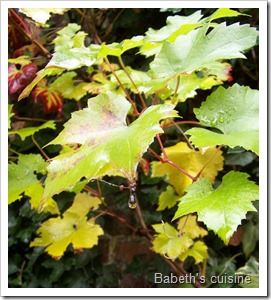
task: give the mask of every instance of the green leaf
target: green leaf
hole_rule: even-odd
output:
[[[197,69],[208,68],[210,64],[218,60],[237,58],[245,58],[243,52],[255,45],[258,34],[255,28],[250,28],[249,25],[240,25],[237,23],[226,27],[226,23],[221,23],[206,35],[206,32],[209,27],[208,23],[201,28],[191,31],[185,35],[181,35],[176,39],[174,43],[168,42],[164,42],[161,50],[150,65],[152,71],[155,75],[155,77],[163,77],[172,76],[181,73],[187,72],[189,73]]]
[[[8,129],[11,129],[11,119],[14,115],[14,113],[12,113],[13,105],[9,104],[8,105],[8,119],[9,117]]]
[[[205,21],[210,21],[210,22],[216,19],[228,17],[236,17],[240,15],[248,16],[248,15],[240,13],[234,10],[232,10],[228,8],[219,8],[219,9],[215,11],[212,15],[206,18]]]
[[[32,135],[40,130],[48,128],[53,129],[55,129],[55,125],[54,121],[50,120],[40,126],[34,127],[27,127],[12,131],[9,131],[9,134],[17,134],[22,138],[20,139],[25,140],[25,138]]]
[[[169,185],[168,184],[166,191],[162,192],[159,197],[158,203],[159,205],[157,209],[157,211],[161,211],[167,209],[165,208],[170,208],[174,206],[175,206],[179,199],[179,195],[178,197],[175,193],[175,190]]]
[[[84,96],[85,96],[87,92],[84,88],[88,85],[88,83],[82,82],[76,85],[74,83],[73,79],[77,74],[74,72],[67,72],[58,78],[51,84],[50,89],[52,90],[56,90],[60,92],[64,98],[69,99],[74,99],[78,101]]]
[[[227,244],[230,238],[241,222],[241,220],[245,218],[247,211],[257,211],[250,201],[258,200],[258,187],[255,183],[248,180],[249,175],[245,173],[231,171],[223,177],[221,185],[215,190],[213,188],[210,181],[205,178],[200,178],[186,189],[187,193],[184,197],[181,198],[181,201],[173,219],[181,217],[187,214],[197,212],[199,220],[204,222],[208,228],[212,230]]]
[[[28,65],[29,64],[33,62],[29,59],[29,56],[21,56],[19,57],[13,58],[9,58],[8,61],[9,63],[18,64],[22,66]]]
[[[118,57],[122,55],[125,52],[133,48],[139,47],[142,45],[143,41],[143,36],[136,36],[131,39],[126,39],[124,40],[120,43],[104,44],[102,45],[98,55],[98,58],[104,58],[109,55]]]
[[[97,198],[84,194],[78,194],[75,198],[72,206],[64,213],[62,217],[51,218],[43,223],[37,231],[41,236],[35,239],[30,245],[30,247],[38,247],[45,246],[47,253],[57,259],[60,259],[69,244],[72,243],[75,251],[84,248],[91,248],[98,243],[98,236],[102,235],[103,231],[100,225],[95,224],[93,220],[87,220],[86,214],[98,205]]]
[[[80,47],[76,47],[78,48],[66,49],[61,49],[53,54],[53,56],[49,63],[46,66],[46,68],[51,67],[63,68],[69,70],[71,70],[79,68],[83,66],[88,66],[88,67],[92,65],[96,62],[97,56],[98,51],[93,51],[93,49],[92,48]]]
[[[40,25],[43,26],[45,26],[47,21],[50,19],[51,15],[51,13],[56,14],[62,14],[69,10],[68,8],[20,8],[20,11],[24,13],[26,15],[31,18]]]
[[[43,188],[40,182],[36,177],[35,173],[46,174],[46,166],[48,165],[39,154],[34,154],[24,155],[20,154],[18,158],[17,164],[10,162],[8,168],[8,204],[10,204],[17,200],[20,200],[22,197],[22,193],[31,198],[30,201],[32,208],[37,209],[40,204],[41,199],[43,192]],[[57,205],[53,199],[49,198],[44,205],[44,211],[52,213],[59,213]]]
[[[225,144],[231,147],[241,146],[247,150],[251,150],[258,154],[259,150],[259,92],[246,87],[236,84],[227,89],[220,87],[208,97],[206,101],[202,103],[201,107],[198,109],[194,109],[196,116],[200,121],[202,125],[219,129],[223,134],[200,128],[192,128],[185,133],[191,135],[190,139],[197,147],[205,147],[213,145]]]
[[[107,175],[117,175],[128,178],[129,181],[134,181],[136,177],[136,169],[140,159],[143,154],[154,139],[155,134],[163,132],[159,124],[159,120],[169,117],[177,117],[177,113],[173,110],[174,106],[166,104],[153,106],[146,109],[142,115],[128,127],[126,124],[126,116],[131,106],[127,100],[122,96],[109,92],[106,94],[101,94],[94,98],[89,99],[87,108],[72,114],[72,118],[66,123],[64,129],[55,140],[49,144],[82,144],[81,147],[73,152],[64,153],[54,158],[48,167],[48,176],[45,182],[44,200],[49,197],[62,191],[66,188],[72,186],[83,177],[89,180]]]
[[[259,264],[254,257],[251,257],[244,266],[238,269],[235,274],[236,276],[239,275],[243,275],[243,276],[248,278],[250,282],[251,283],[239,283],[240,286],[244,288],[259,288]]]

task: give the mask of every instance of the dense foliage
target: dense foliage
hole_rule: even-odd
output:
[[[257,49],[258,33],[258,11],[254,9],[222,9],[184,9],[9,9],[9,16],[9,200],[9,287],[245,287],[258,287],[258,201],[259,110]],[[154,273],[194,276],[195,280],[181,284],[154,281]],[[234,278],[238,276],[249,276],[250,284],[227,280],[214,282],[209,278],[216,277]]]

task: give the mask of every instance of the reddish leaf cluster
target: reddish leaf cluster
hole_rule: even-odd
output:
[[[10,65],[8,69],[8,73],[9,73],[8,77],[8,81],[9,95],[12,96],[16,93],[20,93],[28,84],[30,84],[35,77],[38,70],[38,68],[36,64],[31,63],[20,67],[20,69],[17,68],[17,65],[13,64]]]
[[[35,102],[40,101],[43,106],[44,110],[44,114],[45,113],[57,112],[62,113],[63,103],[64,100],[61,94],[56,90],[50,90],[50,87],[47,86],[47,81],[46,79],[42,79],[37,85],[33,91],[32,90],[32,95],[34,99]]]

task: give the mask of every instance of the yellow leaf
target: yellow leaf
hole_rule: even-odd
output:
[[[85,248],[91,248],[98,243],[98,236],[102,235],[103,231],[101,227],[93,222],[93,220],[87,220],[86,214],[88,213],[90,209],[97,209],[99,205],[100,201],[97,197],[92,197],[85,193],[76,194],[73,205],[63,214],[63,217],[51,218],[43,223],[37,232],[41,236],[36,238],[30,245],[31,246],[41,247],[42,246],[47,247],[45,251],[50,255],[58,259],[62,256],[69,244],[72,243],[74,250]]]
[[[200,150],[201,151],[196,151],[188,147],[185,142],[178,142],[180,143],[170,147],[164,149],[169,159],[193,176],[195,176],[201,171],[203,167],[207,164],[203,170],[200,176],[201,177],[207,178],[214,182],[218,172],[223,169],[223,160],[222,151],[217,151],[215,147],[209,147],[204,153]],[[168,163],[154,162],[152,164],[152,176],[154,177],[165,176],[166,174],[167,179],[181,197],[183,195],[184,189],[192,183],[191,179],[180,171]]]
[[[204,261],[205,258],[206,260],[209,256],[208,255],[208,249],[206,245],[201,241],[196,241],[190,249],[189,249],[184,252],[182,252],[178,258],[182,261],[184,261],[188,256],[192,256],[195,260],[196,265],[197,264]]]
[[[182,252],[186,250],[193,244],[193,240],[186,235],[179,236],[177,230],[172,226],[167,223],[163,223],[165,224],[158,224],[152,225],[155,230],[158,234],[153,241],[153,250],[157,253],[161,254],[173,260],[177,258]]]
[[[175,190],[169,185],[165,191],[160,194],[158,202],[159,206],[158,205],[157,211],[161,211],[167,209],[165,208],[170,208],[174,206],[178,201],[181,198],[175,194]]]
[[[177,227],[181,232],[182,234],[186,234],[193,239],[207,235],[208,231],[200,227],[197,223],[197,217],[194,215],[189,215],[181,218],[180,219],[178,223],[178,227]]]

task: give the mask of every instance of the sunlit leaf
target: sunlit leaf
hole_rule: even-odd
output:
[[[210,64],[218,60],[237,58],[246,58],[242,52],[252,47],[256,44],[258,33],[255,28],[250,28],[249,25],[239,25],[238,23],[226,26],[226,23],[221,23],[206,35],[206,32],[210,25],[207,24],[200,28],[192,31],[185,35],[181,35],[176,39],[174,43],[168,42],[164,42],[160,52],[156,56],[150,65],[152,72],[157,75],[154,77],[164,77],[176,75],[176,74],[186,72],[191,72],[198,69],[208,68]]]
[[[194,215],[190,215],[183,217],[179,220],[177,228],[181,231],[182,234],[186,234],[193,239],[206,236],[208,233],[208,232],[197,224],[197,217]]]
[[[258,186],[253,182],[248,180],[249,175],[245,173],[231,171],[223,177],[221,185],[215,190],[213,188],[210,180],[204,178],[200,178],[186,189],[186,195],[181,198],[178,209],[175,214],[174,219],[181,217],[187,214],[197,212],[199,220],[204,222],[209,229],[212,230],[227,244],[230,238],[241,222],[241,220],[245,218],[247,211],[257,211],[250,201],[258,200]]]
[[[197,264],[204,261],[204,260],[209,258],[208,251],[208,247],[201,241],[196,241],[192,246],[192,247],[181,253],[178,258],[182,261],[183,261],[189,256],[194,258],[195,260],[195,264]]]
[[[74,99],[78,101],[84,96],[85,96],[87,92],[85,88],[86,87],[88,83],[84,82],[75,85],[73,78],[77,75],[75,72],[67,72],[58,78],[51,84],[50,88],[51,92],[53,90],[60,92],[64,98],[69,99]]]
[[[66,123],[64,129],[55,140],[49,144],[83,144],[80,148],[71,153],[70,152],[62,154],[54,158],[48,167],[48,176],[45,182],[45,188],[44,199],[60,192],[66,188],[72,186],[83,177],[89,180],[93,178],[101,177],[105,175],[119,175],[128,178],[129,181],[134,181],[136,176],[136,169],[142,155],[147,149],[154,138],[155,134],[162,132],[159,121],[164,118],[177,116],[177,112],[173,111],[174,106],[166,104],[153,106],[146,109],[142,115],[128,127],[126,124],[126,116],[131,106],[127,100],[122,96],[108,92],[107,94],[102,94],[94,98],[89,99],[87,108],[72,114],[72,118]]]
[[[200,128],[192,128],[185,133],[191,135],[190,140],[196,145],[200,147],[204,147],[213,145],[224,144],[231,147],[240,146],[248,150],[253,150],[257,155],[259,152],[259,91],[250,89],[249,87],[241,86],[236,84],[227,89],[220,87],[208,97],[206,101],[202,103],[201,107],[198,109],[194,109],[196,116],[202,125],[219,129],[223,134]]]
[[[20,11],[26,15],[31,18],[37,23],[42,26],[45,26],[47,21],[50,19],[51,15],[51,13],[56,14],[61,14],[65,13],[65,12],[70,9],[64,8],[20,8]]]
[[[45,174],[46,172],[46,166],[48,165],[39,154],[32,154],[26,155],[20,154],[18,158],[17,164],[10,162],[8,168],[8,204],[10,204],[17,200],[21,199],[23,193],[30,198],[30,202],[33,209],[38,209],[42,196],[43,192],[43,188],[40,182],[37,178],[36,173]],[[53,199],[48,198],[44,205],[44,211],[52,213],[59,213],[57,205]]]
[[[179,233],[174,227],[167,223],[163,223],[165,224],[159,224],[151,225],[158,234],[153,241],[153,250],[157,253],[164,255],[173,260],[177,258],[182,252],[186,250],[193,244],[193,240],[188,236],[187,235],[183,235],[179,236]]]
[[[28,127],[22,128],[17,130],[9,131],[9,134],[17,134],[22,138],[20,139],[25,140],[25,138],[32,135],[40,130],[48,128],[53,129],[55,129],[55,125],[54,121],[50,120],[40,126],[34,127]]]
[[[36,238],[30,245],[32,247],[46,247],[46,252],[55,258],[59,259],[64,253],[70,242],[73,246],[74,250],[85,248],[91,248],[98,244],[98,237],[103,234],[102,228],[92,220],[88,220],[86,216],[91,209],[96,208],[99,203],[97,202],[97,198],[84,194],[77,194],[71,207],[66,211],[64,213],[62,217],[52,218],[44,222],[36,232],[41,236]]]
[[[210,16],[205,19],[205,21],[212,21],[216,19],[230,17],[236,17],[240,15],[248,16],[248,15],[241,13],[240,13],[237,11],[227,8],[219,8]]]
[[[170,208],[174,206],[175,206],[178,201],[180,197],[177,195],[176,194],[174,189],[169,185],[165,191],[160,194],[158,202],[158,206],[157,211],[161,211],[167,209],[165,208]]]
[[[169,159],[183,169],[192,176],[196,176],[201,170],[205,166],[201,174],[201,177],[209,178],[213,183],[219,171],[223,169],[223,157],[221,151],[217,151],[215,147],[211,147],[204,152],[200,151],[196,151],[189,148],[185,142],[180,142],[173,146],[165,148],[165,151]],[[161,176],[165,176],[170,183],[175,189],[180,196],[182,196],[186,187],[192,183],[192,180],[186,175],[171,165],[169,164],[158,162],[152,162],[152,176],[154,177]],[[206,165],[207,161],[209,163]]]

